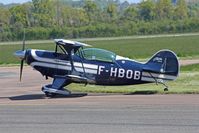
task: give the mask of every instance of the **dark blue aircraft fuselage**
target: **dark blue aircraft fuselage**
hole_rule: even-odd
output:
[[[119,56],[118,57],[114,62],[110,62],[95,60],[90,60],[84,59],[75,54],[72,56],[73,59],[75,71],[76,71],[80,74],[78,75],[83,75],[88,78],[94,80],[96,85],[128,85],[146,83],[150,82],[148,81],[143,80],[143,78],[142,74],[143,70],[142,69],[145,64],[139,63],[129,59]],[[55,75],[67,75],[71,73],[71,64],[69,60],[69,57],[65,54],[57,53],[49,51],[37,50],[27,50],[26,57],[26,62],[35,69],[37,70],[43,75],[54,78]]]

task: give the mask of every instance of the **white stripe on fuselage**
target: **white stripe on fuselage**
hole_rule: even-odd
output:
[[[71,71],[71,66],[67,66],[63,65],[54,64],[42,62],[33,62],[30,64],[33,68],[37,66],[41,67],[45,67],[50,68],[64,70]],[[97,70],[90,69],[84,68],[86,69],[80,68],[75,68],[76,71],[80,72],[84,72],[85,69],[85,73],[93,74],[97,74]]]
[[[143,77],[142,76],[141,81],[154,82],[158,81],[156,82],[160,83],[159,82],[169,81],[165,79],[152,78],[148,77]]]
[[[157,78],[169,80],[174,80],[178,77],[176,76],[175,76],[163,74],[160,73],[160,74],[148,72],[142,72],[142,76],[145,77]]]
[[[142,64],[144,64],[144,62],[140,62],[129,58],[117,55],[116,56],[116,60],[119,61],[119,60],[123,61],[127,60],[125,61],[130,61]]]
[[[157,83],[161,82],[174,80],[178,77],[176,76],[175,76],[163,74],[160,73],[160,74],[148,72],[142,72],[142,76],[141,80],[143,81],[152,82],[159,82]]]
[[[70,61],[68,61],[56,59],[45,58],[37,56],[36,52],[37,51],[33,49],[32,51],[31,49],[31,54],[34,59],[38,61],[49,63],[55,63],[53,64],[64,65],[71,66],[71,65]],[[83,65],[82,67],[82,63],[78,62],[74,62],[74,66],[76,67],[80,67],[80,68],[84,67],[86,70],[86,68],[88,69],[92,69],[96,70],[98,69],[98,65],[83,63]],[[44,49],[43,52],[45,52]],[[41,49],[40,51],[42,51]]]

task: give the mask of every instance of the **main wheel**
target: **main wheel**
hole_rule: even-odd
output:
[[[46,97],[48,97],[52,98],[56,96],[56,94],[55,93],[45,92]]]

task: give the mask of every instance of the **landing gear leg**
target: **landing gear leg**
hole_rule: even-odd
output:
[[[168,86],[163,82],[159,82],[166,87],[164,89],[165,93],[167,91],[169,91]]]
[[[161,84],[165,87],[164,90],[165,91],[169,91],[168,87],[169,88],[166,84],[165,84],[163,80],[158,80],[154,77],[153,76],[151,73],[149,73],[154,80],[155,80],[157,86],[159,82]]]

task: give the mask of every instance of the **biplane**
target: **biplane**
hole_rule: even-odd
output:
[[[25,43],[24,41],[22,50],[17,51],[13,54],[17,57],[21,59],[20,74],[20,79],[21,81],[24,61],[29,65],[39,72],[48,79],[48,77],[54,78],[51,84],[42,86],[42,90],[47,97],[53,97],[56,95],[70,95],[71,91],[66,88],[66,86],[72,83],[93,84],[97,85],[110,86],[131,85],[151,83],[162,84],[165,86],[164,90],[168,92],[168,87],[165,82],[174,80],[178,77],[179,73],[179,63],[177,57],[175,53],[169,50],[161,50],[154,54],[151,59],[144,63],[139,62],[128,58],[117,55],[110,51],[102,49],[90,47],[90,45],[83,43],[75,41],[60,39],[55,39],[55,50],[53,51],[42,50],[32,49],[25,49]]]

